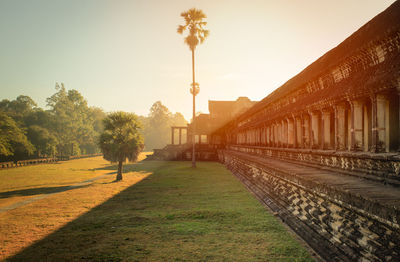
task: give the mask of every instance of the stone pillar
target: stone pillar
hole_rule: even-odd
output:
[[[171,145],[174,145],[174,134],[175,128],[173,127],[171,127]]]
[[[389,152],[389,120],[388,107],[389,105],[388,100],[384,95],[378,94],[376,97],[376,101],[377,101],[376,105],[377,109],[376,114],[377,112],[377,124],[376,128],[377,132],[377,141],[378,151],[381,152]]]
[[[277,146],[280,147],[281,147],[282,143],[282,130],[281,123],[279,122],[277,122]]]
[[[276,127],[274,122],[271,127],[272,129],[272,146],[276,147]]]
[[[339,147],[338,136],[339,138],[338,133],[338,112],[336,104],[334,107],[334,150],[338,150]]]
[[[349,117],[350,121],[349,125],[350,135],[350,150],[355,150],[355,141],[354,124],[354,104],[352,102],[348,102],[350,103],[350,115]]]
[[[296,119],[297,131],[297,144],[299,148],[303,148],[305,147],[304,142],[304,137],[303,120],[303,116],[301,115]]]
[[[287,143],[287,123],[286,119],[282,119],[284,120],[281,120],[281,147],[286,147]]]
[[[307,116],[303,116],[303,130],[304,128],[303,137],[303,142],[304,148],[311,148],[311,130],[310,119],[311,119],[309,114],[305,115]]]
[[[397,89],[398,99],[398,127],[397,134],[398,138],[397,143],[398,143],[398,147],[397,151],[400,152],[400,76],[397,81],[398,82],[397,84],[396,91]]]
[[[368,103],[364,103],[363,108],[363,150],[367,152],[369,150],[369,146],[370,131],[369,133],[370,127],[369,118],[370,114],[368,106]]]
[[[318,148],[319,146],[319,138],[320,134],[319,133],[320,125],[319,121],[318,114],[317,112],[311,112],[311,134],[312,134],[310,138],[311,142],[312,148]]]
[[[302,128],[301,124],[300,117],[294,117],[294,121],[295,139],[295,148],[302,148]]]
[[[183,144],[182,143],[182,128],[179,128],[179,145]]]
[[[346,146],[346,140],[345,142],[346,136],[346,116],[345,118],[346,109],[344,105],[340,104],[335,107],[335,132],[336,136],[335,141],[335,149],[338,150],[345,150]]]
[[[295,147],[296,141],[295,133],[295,129],[293,117],[287,119],[288,133],[288,147]]]
[[[352,136],[354,140],[352,144],[353,151],[354,150],[363,150],[363,119],[364,115],[363,108],[363,102],[358,100],[354,101],[352,101],[353,108],[352,113],[353,111],[352,117],[353,115],[353,126],[352,131],[353,129],[353,134]]]
[[[331,142],[331,129],[330,122],[331,124],[330,118],[331,112],[327,109],[326,109],[322,111],[322,121],[323,125],[322,138],[322,149],[328,149],[332,147]]]

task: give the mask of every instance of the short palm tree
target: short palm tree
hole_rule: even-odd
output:
[[[104,159],[109,161],[118,163],[118,170],[116,179],[117,181],[122,180],[122,165],[127,159],[132,162],[137,160],[139,154],[142,150],[144,146],[142,137],[139,131],[140,127],[141,127],[136,115],[131,113],[121,112],[112,112],[103,121],[104,127],[104,131],[100,136],[99,145],[103,153]]]
[[[208,36],[210,32],[203,27],[208,23],[202,20],[206,18],[206,16],[201,10],[193,8],[185,12],[182,12],[181,15],[185,21],[185,25],[179,25],[177,31],[179,34],[183,34],[184,30],[188,30],[188,34],[185,38],[185,42],[189,47],[192,53],[192,75],[193,79],[191,92],[193,96],[193,105],[192,142],[192,167],[196,167],[195,156],[195,96],[198,94],[199,90],[198,84],[195,81],[195,55],[194,55],[197,45],[203,43]]]

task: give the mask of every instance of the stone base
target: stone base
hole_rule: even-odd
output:
[[[298,234],[304,239],[327,261],[400,261],[400,227],[399,223],[400,217],[400,191],[393,187],[387,188],[387,192],[391,191],[394,199],[387,199],[382,195],[382,200],[372,194],[373,188],[364,194],[359,194],[360,190],[350,191],[351,185],[355,188],[371,184],[371,182],[350,185],[346,185],[347,190],[339,186],[331,186],[326,177],[332,178],[334,174],[326,174],[320,169],[305,167],[296,167],[292,164],[287,164],[287,169],[283,161],[263,158],[226,150],[218,152],[220,160],[236,175],[265,203],[269,206]],[[332,183],[340,183],[340,174],[337,179],[333,179]],[[321,181],[317,178],[320,172]],[[342,184],[348,184],[345,180]],[[377,183],[378,187],[383,185]]]

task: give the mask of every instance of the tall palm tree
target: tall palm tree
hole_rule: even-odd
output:
[[[185,21],[185,25],[179,25],[177,31],[179,34],[183,34],[184,30],[188,30],[188,34],[184,40],[189,47],[192,53],[192,84],[191,93],[193,96],[193,105],[192,142],[192,167],[196,167],[195,156],[195,119],[195,97],[199,92],[199,87],[195,80],[195,55],[194,55],[197,45],[203,43],[208,36],[210,32],[203,27],[208,23],[202,20],[206,18],[206,16],[201,10],[193,8],[185,12],[182,12],[181,15]]]

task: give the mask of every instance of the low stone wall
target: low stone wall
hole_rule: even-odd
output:
[[[59,161],[64,161],[76,159],[92,157],[99,156],[103,155],[101,154],[86,154],[88,155],[72,156],[59,156],[55,158],[46,158],[34,159],[22,160],[15,162],[0,162],[0,169],[13,168],[17,167],[33,165],[51,163],[55,163]]]
[[[250,154],[269,157],[289,161],[293,161],[306,165],[315,165],[323,167],[333,168],[351,175],[361,176],[368,179],[379,181],[390,184],[400,186],[400,153],[382,153],[354,152],[327,150],[296,149],[284,148],[261,147],[255,146],[231,145],[227,147],[232,150]]]
[[[0,169],[12,168],[16,167],[32,165],[47,163],[54,163],[58,161],[57,158],[44,158],[40,159],[37,159],[23,160],[15,162],[1,162],[0,165]]]
[[[343,192],[336,188],[331,188],[317,182],[307,181],[292,173],[281,169],[277,169],[265,162],[259,162],[242,154],[224,150],[218,152],[220,160],[252,190],[257,196],[261,200],[274,210],[292,229],[302,237],[327,261],[400,261],[400,211],[363,199],[350,192]]]

